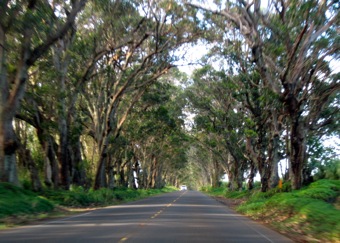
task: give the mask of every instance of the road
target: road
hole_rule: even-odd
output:
[[[42,224],[26,226],[0,232],[0,242],[59,242],[63,243],[90,242],[116,242],[161,243],[174,242],[178,243],[201,242],[245,242],[249,243],[276,242],[294,242],[289,239],[264,226],[236,213],[224,205],[209,197],[199,192],[193,191],[184,191],[164,194],[122,205],[108,207],[67,218],[46,222]]]

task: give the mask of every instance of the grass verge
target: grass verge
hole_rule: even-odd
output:
[[[70,191],[60,190],[45,190],[39,193],[35,193],[31,191],[20,188],[8,183],[0,183],[0,229],[3,229],[29,223],[29,222],[49,218],[53,218],[65,216],[96,208],[110,205],[114,205],[126,202],[140,199],[154,195],[167,192],[175,191],[176,188],[166,187],[162,189],[137,190],[122,188],[114,189],[86,190],[81,187],[71,187]]]
[[[242,199],[235,210],[252,218],[266,223],[277,230],[289,236],[299,242],[340,242],[340,202],[339,198],[340,194],[340,181],[334,180],[319,180],[300,190],[288,192],[279,192],[275,189],[265,193],[258,191],[227,192],[225,188],[220,194],[213,190],[211,195],[216,196],[222,196],[232,199]]]

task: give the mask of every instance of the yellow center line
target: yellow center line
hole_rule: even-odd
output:
[[[173,206],[173,202],[174,203],[186,193],[185,191],[183,194],[182,194],[171,203],[167,204],[166,207],[163,208],[156,213],[144,222],[142,222],[138,225],[141,227],[143,227],[149,223],[147,222],[151,219],[152,219],[156,218],[159,215],[167,208]],[[128,239],[130,235],[124,237],[119,240],[119,243],[125,242],[127,239],[128,241]]]
[[[127,240],[129,238],[125,237],[122,237],[124,238],[121,238],[119,242],[123,242]]]

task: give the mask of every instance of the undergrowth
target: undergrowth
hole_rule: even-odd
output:
[[[11,215],[17,215],[30,214],[53,211],[54,205],[49,200],[30,191],[22,189],[23,188],[16,187],[8,183],[0,183],[0,218],[2,218]]]

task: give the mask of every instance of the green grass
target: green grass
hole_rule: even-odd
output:
[[[255,219],[259,219],[270,224],[277,229],[288,234],[299,238],[305,241],[312,242],[340,242],[340,212],[339,207],[340,185],[340,181],[334,180],[319,180],[300,190],[289,192],[284,192],[280,193],[277,189],[264,193],[258,191],[250,192],[240,191],[242,192],[226,192],[222,194],[229,198],[241,198],[245,199],[245,203],[241,204],[237,209],[237,211]]]
[[[0,218],[3,218],[7,216],[16,215],[31,214],[47,212],[52,211],[55,205],[45,198],[34,193],[20,188],[7,183],[0,183]]]
[[[103,206],[112,205],[133,200],[135,200],[150,196],[161,193],[168,192],[176,190],[175,189],[168,187],[161,189],[151,189],[147,190],[141,189],[137,190],[126,188],[110,189],[104,188],[97,190],[85,190],[81,187],[76,187],[72,186],[70,191],[60,190],[45,190],[42,194],[47,198],[53,202],[58,205],[70,207],[80,207]]]
[[[124,202],[131,201],[151,196],[157,194],[176,190],[175,188],[167,187],[162,189],[136,190],[124,188],[114,189],[115,190],[105,188],[98,190],[86,190],[81,187],[74,187],[73,185],[69,191],[61,190],[45,190],[39,193],[35,193],[31,191],[20,188],[8,183],[0,183],[0,229],[15,225],[24,223],[28,221],[50,217],[61,216],[65,214],[72,213],[72,208],[77,208],[100,207],[118,204]],[[62,212],[59,211],[62,206],[63,208]]]
[[[200,190],[204,192],[208,192],[211,196],[218,196],[223,195],[226,191],[226,187],[220,187],[216,188],[210,187],[202,187]]]

